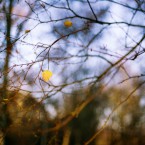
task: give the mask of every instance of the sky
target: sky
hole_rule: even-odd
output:
[[[42,59],[43,57],[36,58],[37,56],[44,48],[40,47],[36,47],[39,45],[48,46],[52,44],[56,39],[56,32],[52,33],[52,27],[56,28],[60,32],[63,34],[66,34],[74,29],[80,29],[84,23],[87,23],[84,19],[79,20],[75,18],[71,20],[73,24],[72,28],[64,28],[64,20],[45,23],[39,23],[39,19],[42,21],[50,21],[50,19],[55,19],[67,17],[73,15],[68,12],[69,11],[63,12],[45,5],[43,0],[34,7],[36,13],[33,13],[27,21],[20,35],[21,36],[20,40],[16,44],[15,50],[12,55],[10,66],[12,67],[16,64],[17,65],[34,62],[33,61]],[[110,26],[102,32],[102,37],[91,44],[88,49],[88,54],[93,55],[102,55],[103,51],[103,55],[104,56],[111,61],[114,62],[120,57],[126,53],[130,49],[125,46],[125,41],[128,46],[135,46],[135,42],[140,39],[142,33],[143,33],[142,29],[128,27],[125,25],[118,25],[120,24]],[[62,61],[49,62],[49,68],[53,73],[53,75],[49,82],[50,84],[57,85],[61,84],[64,80],[64,73],[68,78],[68,82],[74,81],[71,74],[75,74],[76,68],[77,65],[71,65],[72,62],[78,61],[78,59],[70,59],[66,64]],[[133,11],[129,11],[125,8],[116,4],[111,3],[110,9],[107,11],[107,15],[104,19],[107,21],[123,21],[130,22],[132,18],[133,23],[141,24],[143,25],[142,19],[144,19],[144,17],[141,13],[137,13],[134,17],[132,17]],[[84,47],[86,43],[85,39],[81,40],[85,36],[81,37],[81,35],[78,37],[72,37],[70,36],[64,39],[64,41],[59,41],[50,49],[50,54],[58,55],[65,52],[59,52],[59,48],[67,52],[66,56],[70,54],[75,55]],[[43,64],[39,62],[32,66],[28,73],[28,78],[36,81],[36,82],[31,89],[29,85],[23,85],[21,89],[31,90],[35,91],[42,90],[42,88],[39,81],[41,77],[42,70],[48,69],[48,61],[46,60]],[[81,75],[81,71],[77,74],[80,78],[93,76],[101,74],[108,65],[105,61],[99,58],[94,57],[90,58],[83,65],[83,62],[81,66],[90,70],[88,75]],[[12,36],[14,36],[18,28],[18,25],[26,18],[24,17],[28,12],[28,5],[24,2],[26,1],[22,1],[13,8],[14,17],[13,17],[16,21],[12,30]],[[125,65],[130,75],[140,75],[144,69],[144,54],[139,56],[137,60],[133,61],[132,60],[128,61]],[[80,13],[78,12],[85,11],[91,11],[87,6],[81,7],[80,2],[75,2],[71,7],[81,15],[85,15],[85,13]],[[15,72],[23,76],[23,71],[26,73],[28,69],[28,65],[23,65],[22,67],[18,66],[14,67]],[[103,6],[107,5],[107,1],[98,1],[97,5],[93,5],[93,9],[98,9],[99,6]],[[90,30],[91,34],[96,34],[97,30],[98,32],[102,26],[95,24],[92,30]],[[122,79],[119,74],[117,79],[114,79],[113,83],[119,83]],[[42,82],[43,88],[47,90],[51,90],[51,88],[48,88],[48,85]],[[42,2],[45,6],[46,10],[42,8]],[[26,30],[32,30],[28,33],[25,33]],[[134,6],[133,2],[130,6]],[[18,17],[14,15],[22,15]],[[69,86],[65,91],[69,90]],[[126,31],[129,31],[127,36]],[[105,55],[109,53],[111,55]],[[122,0],[121,2],[126,2]],[[63,28],[65,30],[60,30]],[[70,76],[68,75],[70,71]],[[101,48],[105,48],[104,50]]]

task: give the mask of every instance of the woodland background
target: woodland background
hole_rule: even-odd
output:
[[[0,139],[1,145],[84,145],[145,145],[145,78],[145,40],[145,2],[142,0],[48,0],[0,0]],[[53,74],[49,81],[45,82],[42,78],[42,72],[49,69]],[[63,23],[67,20],[72,21],[72,27],[66,27]]]

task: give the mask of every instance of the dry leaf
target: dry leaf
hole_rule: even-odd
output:
[[[67,27],[71,27],[72,26],[72,22],[70,20],[66,20],[64,23],[64,26]]]
[[[25,30],[25,34],[30,32],[32,30]]]
[[[52,76],[53,75],[51,71],[47,70],[44,70],[42,73],[42,79],[47,82]]]

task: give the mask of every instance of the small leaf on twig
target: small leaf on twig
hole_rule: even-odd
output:
[[[72,26],[72,22],[70,20],[66,20],[64,23],[64,26],[67,27],[67,28]]]
[[[53,75],[51,71],[47,70],[44,70],[42,73],[42,79],[47,82],[52,76]]]
[[[30,32],[32,30],[25,30],[25,34]]]

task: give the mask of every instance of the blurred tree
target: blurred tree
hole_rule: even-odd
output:
[[[70,126],[71,130],[70,143],[68,144],[72,145],[71,144],[81,145],[85,143],[85,141],[89,139],[96,131],[99,124],[100,118],[103,112],[103,110],[106,106],[107,100],[106,94],[102,95],[97,95],[97,94],[94,90],[94,94],[92,92],[89,94],[86,93],[86,90],[80,90],[72,93],[72,96],[68,96],[70,97],[70,101],[69,102],[65,102],[70,104],[73,106],[72,111],[77,107],[76,104],[80,104],[83,101],[88,97],[90,97],[93,95],[95,95],[97,96],[96,97],[93,102],[92,102],[82,111],[80,115],[79,115],[71,122]],[[90,143],[93,144],[95,144],[95,142]],[[87,96],[85,95],[87,94]],[[96,89],[97,91],[97,88]],[[103,101],[104,100],[106,101]]]
[[[48,128],[49,117],[48,114],[45,110],[44,106],[30,95],[31,94],[26,95],[19,93],[17,92],[19,91],[9,91],[8,94],[8,99],[3,100],[2,104],[6,104],[7,107],[5,111],[7,118],[7,126],[4,136],[5,142],[3,142],[7,145],[11,144],[12,145],[18,145],[16,144],[23,145],[28,144],[35,145],[39,144],[40,145],[48,143],[46,139],[47,137],[46,133],[42,133]],[[3,113],[2,109],[0,113],[1,114],[0,117],[2,117]],[[2,95],[3,91],[0,91],[0,95]]]
[[[128,98],[128,93],[129,95],[131,89],[128,85],[128,91],[124,89],[124,85],[122,89],[113,87],[114,88],[109,88],[107,92],[109,100],[108,105],[107,107],[111,109],[111,108],[115,108],[112,106],[118,106],[115,110],[111,116],[110,121],[109,119],[108,124],[102,132],[98,135],[96,144],[98,145],[102,143],[102,144],[107,145],[122,145],[127,144],[125,145],[131,144],[136,145],[141,144],[145,144],[144,139],[143,139],[145,135],[145,127],[142,121],[143,121],[144,116],[143,111],[144,106],[143,106],[140,104],[141,100],[144,100],[144,94],[142,94],[142,90],[144,87],[139,88],[139,90]],[[134,86],[135,86],[140,83],[134,82]],[[117,105],[121,103],[121,105]],[[126,101],[125,102],[125,103],[122,102]]]
[[[142,90],[144,87],[140,88],[136,93],[128,98],[128,94],[130,94],[131,87],[130,89],[128,86],[128,90],[124,90],[124,88],[109,87],[108,89],[101,94],[97,93],[98,88],[95,89],[97,90],[88,94],[86,89],[84,89],[72,92],[72,94],[64,97],[64,108],[62,108],[63,116],[67,116],[67,114],[73,113],[74,108],[77,108],[76,104],[81,104],[88,97],[95,96],[94,101],[87,106],[83,110],[77,117],[72,120],[72,122],[67,125],[64,129],[64,138],[66,131],[70,137],[67,136],[66,144],[64,139],[62,144],[68,145],[74,144],[79,145],[83,144],[91,138],[96,134],[96,138],[88,144],[97,145],[101,144],[106,145],[122,145],[127,144],[125,145],[134,144],[132,145],[144,144],[145,128],[143,121],[144,115],[143,111],[144,107],[140,105],[141,100],[144,99],[144,94],[142,94]],[[136,82],[134,82],[134,86],[137,86]],[[124,101],[125,99],[125,103],[123,103]]]
[[[20,34],[25,23],[26,19],[24,20],[19,20],[18,17],[22,15],[19,13],[23,13],[23,9],[18,13],[21,15],[14,14],[15,9],[21,9],[16,5],[20,2],[19,1],[13,0],[8,0],[10,1],[5,1],[1,2],[1,17],[2,21],[1,26],[1,32],[4,36],[2,41],[1,50],[1,56],[5,56],[2,66],[1,64],[2,70],[1,75],[3,76],[3,80],[1,85],[0,94],[0,108],[1,112],[0,119],[0,126],[2,139],[1,144],[9,145],[10,144],[15,144],[13,145],[20,144],[22,145],[27,144],[46,144],[46,135],[41,135],[41,131],[47,127],[46,120],[47,122],[47,114],[45,111],[44,107],[34,99],[31,95],[27,96],[24,95],[19,93],[19,91],[20,87],[16,87],[15,92],[10,92],[9,87],[11,81],[12,81],[10,77],[9,79],[9,74],[11,70],[9,67],[11,59],[13,52],[15,49],[16,42],[21,38]],[[20,23],[14,35],[13,34],[13,29],[15,29],[15,24]],[[28,15],[26,17],[31,15],[31,11],[28,11],[24,14]],[[29,124],[33,122],[33,124]]]

